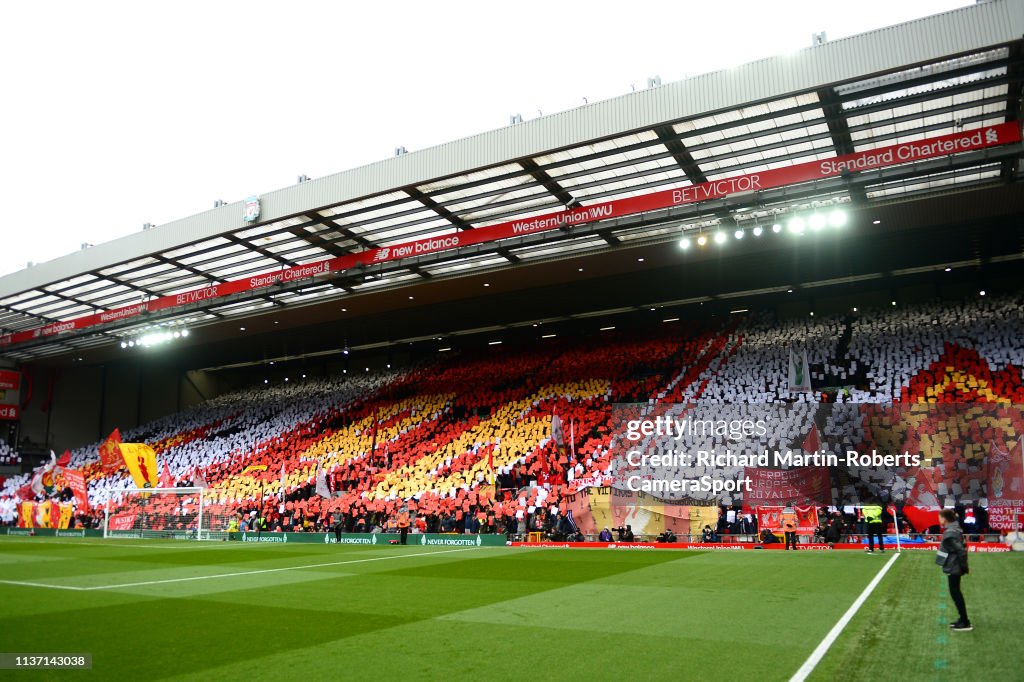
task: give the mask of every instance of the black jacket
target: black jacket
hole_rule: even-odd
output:
[[[943,572],[948,575],[963,575],[968,573],[968,556],[961,529],[958,523],[951,523],[945,527],[941,541],[940,550],[948,555],[942,567]]]

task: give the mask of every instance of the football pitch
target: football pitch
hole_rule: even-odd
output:
[[[669,679],[789,680],[891,558],[854,552],[580,550],[206,543],[167,541],[0,538],[0,653],[91,653],[92,670],[22,671],[3,675],[41,679],[319,680],[324,679]],[[906,552],[895,561],[811,674],[810,680],[1021,680],[1017,657],[1022,635],[1024,556],[975,554],[963,587],[976,630],[951,634],[947,623],[956,616],[931,552]]]

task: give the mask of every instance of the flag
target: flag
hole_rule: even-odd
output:
[[[105,441],[100,445],[98,450],[100,459],[104,469],[110,471],[118,469],[123,461],[118,446],[121,442],[121,435],[118,428],[115,428]]]
[[[119,448],[123,459],[138,489],[156,487],[158,480],[158,475],[155,452],[149,445],[133,443],[120,443]]]
[[[163,464],[162,472],[158,483],[158,487],[163,488],[170,488],[174,487],[174,480],[168,465],[166,461]]]
[[[575,453],[575,443],[574,424],[574,420],[570,418],[570,438],[569,440],[572,459],[574,462],[576,458]]]
[[[56,527],[61,528],[71,528],[72,506],[70,505],[57,505],[59,509],[59,513],[57,517],[57,523]]]
[[[807,358],[806,351],[803,351],[799,360],[790,350],[789,359],[789,392],[812,392],[809,366]]]
[[[32,487],[32,482],[31,480],[15,492],[16,496],[21,500],[29,500],[34,498],[34,491]]]
[[[20,506],[19,511],[18,527],[25,528],[30,528],[34,527],[35,509],[36,504],[31,501],[23,501]]]
[[[84,510],[89,508],[87,488],[83,472],[79,470],[66,470],[64,474],[69,486],[74,494],[79,503],[80,507]]]
[[[197,465],[194,470],[193,478],[193,482],[194,486],[201,488],[208,488],[209,486],[203,474]]]
[[[51,449],[51,458],[50,462],[37,469],[33,475],[30,484],[31,490],[34,494],[41,495],[49,495],[53,493],[55,485],[53,470],[56,464],[56,458],[55,454]]]
[[[555,444],[560,447],[564,446],[564,433],[561,419],[554,411],[552,414],[551,429],[551,437]]]
[[[315,493],[322,497],[328,498],[331,496],[327,481],[327,473],[326,469],[323,469],[318,466],[316,476]]]
[[[812,424],[811,428],[801,446],[801,449],[809,453],[813,453],[821,449],[821,443],[820,436],[816,424]]]
[[[36,504],[35,512],[34,527],[41,528],[52,528],[52,515],[51,510],[54,504],[49,500],[47,500],[37,505]]]
[[[987,463],[987,493],[990,506],[1015,505],[1024,504],[1024,438],[1020,438],[1014,447],[1007,451],[1000,449],[993,441]]]
[[[283,503],[286,490],[285,465],[282,461],[281,468],[281,472],[280,483],[281,493],[280,491],[281,500]]]
[[[69,450],[65,450],[65,453],[58,459],[56,461],[56,465],[62,468],[66,468],[70,463],[71,454]]]
[[[250,465],[243,469],[240,475],[243,475],[247,473],[258,471],[268,471],[268,465]]]

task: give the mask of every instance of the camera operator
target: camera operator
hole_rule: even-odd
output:
[[[619,527],[614,529],[617,533],[619,542],[634,542],[634,534],[631,528],[631,525],[627,525],[624,527]]]
[[[666,528],[664,532],[658,536],[656,541],[660,543],[673,543],[677,542],[677,537],[670,529]]]

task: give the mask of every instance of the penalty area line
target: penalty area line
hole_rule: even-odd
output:
[[[476,550],[476,547],[422,552],[418,553],[318,563],[303,565],[215,574],[107,585],[91,586],[72,586],[8,580],[0,580],[0,584],[78,591],[85,591],[108,590],[211,579],[273,573],[372,562],[386,560],[430,556]]]
[[[789,682],[804,682],[822,659],[856,613],[871,594],[900,555],[896,552],[889,561],[885,564],[819,644],[803,664],[791,678]]]

